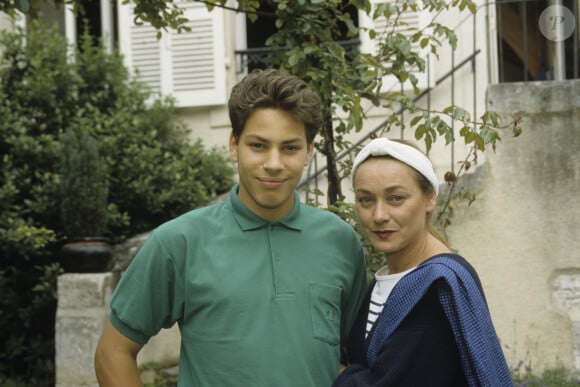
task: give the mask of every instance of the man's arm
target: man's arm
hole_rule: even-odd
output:
[[[108,387],[121,386],[126,387],[143,386],[139,374],[136,358],[143,345],[133,341],[125,336],[120,332],[108,321],[96,349],[94,361],[95,370],[98,382],[101,387]]]

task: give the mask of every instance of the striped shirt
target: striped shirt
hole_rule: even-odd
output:
[[[392,290],[399,280],[404,277],[407,273],[411,272],[414,268],[408,270],[397,274],[388,274],[388,266],[384,266],[375,273],[376,282],[373,288],[370,299],[369,311],[367,320],[365,338],[367,337],[383,309],[387,299]]]

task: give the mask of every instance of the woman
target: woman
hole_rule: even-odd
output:
[[[346,353],[349,365],[335,382],[333,386],[512,386],[513,382],[488,311],[480,281],[473,267],[462,257],[453,253],[430,225],[430,217],[435,209],[439,183],[431,163],[425,155],[411,144],[380,138],[372,141],[355,157],[352,173],[355,193],[356,209],[365,235],[376,248],[388,256],[388,264],[377,272],[351,331]]]

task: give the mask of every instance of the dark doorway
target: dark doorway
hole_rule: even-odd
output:
[[[276,32],[275,21],[275,5],[270,2],[260,2],[260,15],[257,20],[253,22],[246,18],[246,42],[248,51],[247,66],[247,71],[250,72],[254,69],[260,68],[261,69],[269,67],[268,62],[268,55],[270,51],[265,45],[267,38]],[[348,12],[355,25],[359,25],[358,16],[358,12],[357,8],[350,4],[345,6],[345,11]],[[336,39],[340,41],[347,40],[347,27],[343,24],[339,25],[340,36]]]
[[[98,44],[105,33],[113,44],[116,44],[118,35],[117,31],[116,2],[108,0],[81,0],[78,2],[79,8],[76,17],[76,30],[77,42],[79,50],[82,49],[82,38],[86,30],[91,38],[93,44]],[[101,1],[109,1],[112,8],[111,11],[111,15],[103,15],[101,12]],[[103,31],[103,18],[110,18],[109,23],[112,27],[112,31]]]

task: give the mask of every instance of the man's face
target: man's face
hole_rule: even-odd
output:
[[[313,152],[313,144],[308,145],[304,125],[282,110],[270,108],[256,110],[246,122],[238,142],[230,135],[229,147],[232,159],[237,162],[240,184],[238,195],[241,201],[258,216],[271,221],[280,219],[287,215],[292,209],[294,204],[294,191]]]

